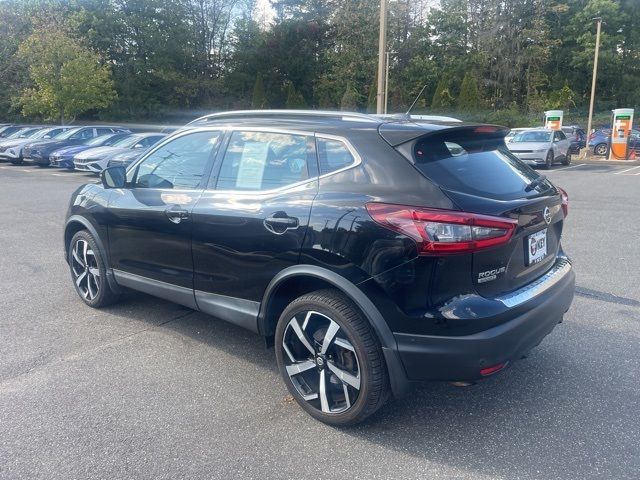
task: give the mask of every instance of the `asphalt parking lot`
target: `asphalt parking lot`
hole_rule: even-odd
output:
[[[357,428],[337,429],[322,425],[303,413],[289,396],[277,373],[273,350],[266,350],[260,337],[199,313],[144,295],[134,295],[121,304],[102,311],[90,310],[76,297],[62,253],[62,225],[69,195],[79,184],[96,178],[71,172],[0,165],[0,479],[144,478],[163,479],[194,478],[315,478],[638,479],[640,459],[640,167],[580,165],[555,168],[546,174],[570,194],[570,209],[563,245],[574,261],[577,277],[577,296],[563,323],[527,358],[513,365],[509,370],[472,387],[462,388],[444,384],[424,384],[407,398],[389,402],[382,411]]]

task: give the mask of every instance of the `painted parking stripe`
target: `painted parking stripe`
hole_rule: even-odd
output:
[[[633,167],[620,171],[613,173],[616,175],[624,174],[627,172],[634,171],[632,170],[640,169],[640,166],[636,166],[634,167]],[[632,173],[635,174],[635,173],[636,172]]]
[[[576,164],[570,166],[559,168],[551,170],[552,171],[559,171],[574,168],[580,167],[585,165],[587,164]]]

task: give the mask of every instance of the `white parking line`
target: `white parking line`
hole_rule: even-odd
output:
[[[615,172],[614,175],[619,175],[624,174],[627,172],[634,171],[632,170],[640,169],[640,166],[635,166],[621,171]],[[634,174],[628,174],[630,175],[634,175],[637,173],[632,173]]]
[[[577,164],[573,165],[565,167],[554,169],[551,171],[559,171],[574,168],[580,167],[585,165],[587,164]]]

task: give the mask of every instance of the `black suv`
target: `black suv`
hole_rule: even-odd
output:
[[[288,389],[305,410],[320,421],[336,425],[354,424],[376,411],[390,394],[403,395],[412,383],[425,380],[472,382],[502,370],[537,345],[562,319],[574,296],[574,272],[559,242],[568,206],[566,193],[509,153],[502,138],[509,130],[498,126],[414,121],[410,117],[382,118],[361,114],[326,112],[263,111],[216,114],[203,117],[167,138],[126,169],[112,166],[102,173],[102,184],[83,185],[71,198],[64,234],[65,254],[77,292],[88,306],[101,307],[113,302],[128,288],[165,298],[252,330],[274,344],[277,362]]]

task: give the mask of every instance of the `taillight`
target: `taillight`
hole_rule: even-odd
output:
[[[569,198],[567,193],[564,189],[557,187],[560,192],[562,204],[562,208],[564,215],[565,219],[568,215],[569,201]]]
[[[368,203],[366,207],[373,220],[384,227],[410,237],[417,243],[419,255],[434,255],[468,253],[487,248],[505,244],[509,241],[513,234],[517,225],[517,220],[468,213],[456,211],[431,209],[409,206],[378,203]]]

